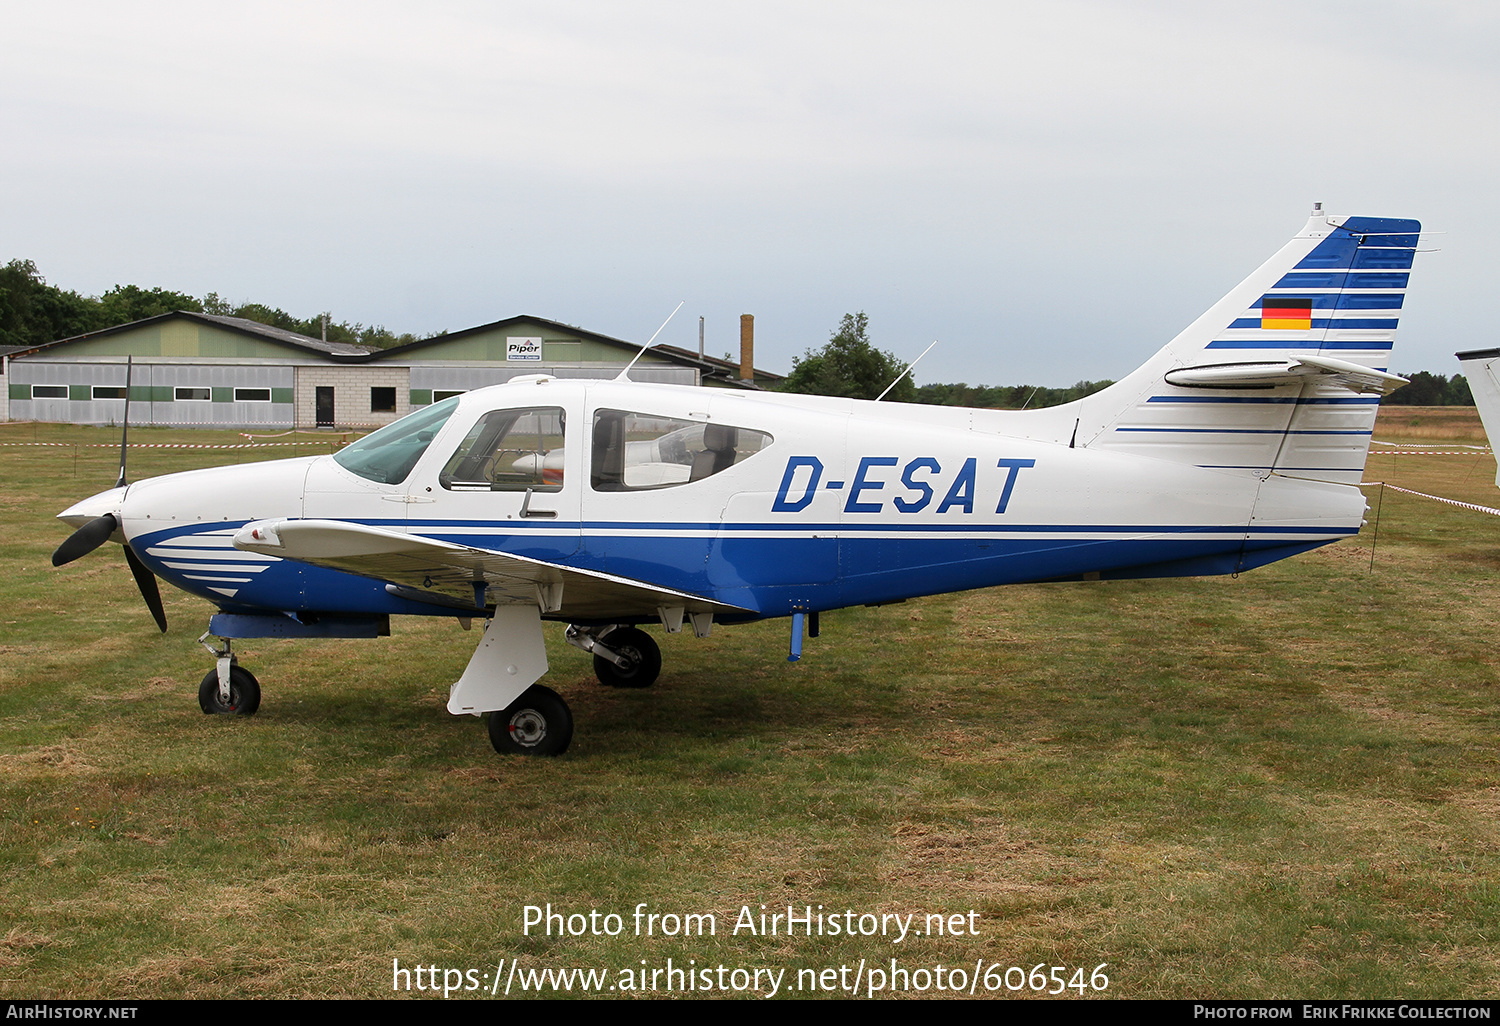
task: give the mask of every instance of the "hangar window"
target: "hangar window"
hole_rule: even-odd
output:
[[[179,387],[174,387],[174,401],[183,401],[206,402],[211,400],[211,389],[207,387]]]
[[[563,486],[565,413],[559,408],[528,409],[491,411],[477,422],[445,466],[439,480],[443,487],[452,490],[521,491],[556,492]]]
[[[235,387],[234,394],[234,402],[271,402],[271,390],[267,388],[247,388]]]
[[[67,399],[70,391],[66,385],[32,385],[31,390],[31,399],[52,398]]]
[[[370,406],[371,412],[396,412],[396,389],[392,387],[372,387],[370,391],[371,395],[371,402]]]
[[[596,491],[643,490],[670,487],[704,479],[731,467],[772,444],[772,435],[758,430],[611,410],[598,410],[594,417],[591,483]]]
[[[335,453],[333,457],[338,464],[358,476],[381,483],[398,484],[404,481],[435,436],[457,407],[456,399],[427,406],[370,434]]]
[[[463,394],[467,390],[445,390],[435,389],[433,392],[433,401],[437,402]]]
[[[91,393],[93,400],[102,400],[117,399],[122,400],[126,398],[126,386],[106,386],[94,385]]]

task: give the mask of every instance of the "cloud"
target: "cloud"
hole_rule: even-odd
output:
[[[902,351],[946,339],[923,364],[924,379],[1068,381],[1124,373],[1286,240],[1315,199],[1338,211],[1420,217],[1461,231],[1426,307],[1423,258],[1400,347],[1439,371],[1495,260],[1477,243],[1495,217],[1496,136],[1475,113],[1496,109],[1496,18],[1485,5],[1265,4],[1243,10],[1217,4],[1064,2],[1049,4],[446,4],[34,5],[11,10],[0,54],[3,207],[9,245],[59,284],[95,292],[122,280],[224,294],[423,332],[525,311],[635,337],[687,296],[683,344],[696,344],[697,313],[730,331],[740,312],[756,311],[772,367],[824,339],[845,310],[867,308],[877,342]]]

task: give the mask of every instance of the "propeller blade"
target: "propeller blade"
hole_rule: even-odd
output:
[[[127,543],[124,547],[125,556],[141,594],[162,633],[167,632],[167,624],[163,604],[155,575],[139,558]]]
[[[118,519],[112,514],[106,514],[91,521],[77,530],[57,548],[52,557],[52,562],[55,567],[59,567],[75,560],[92,551],[107,541],[118,527]]]

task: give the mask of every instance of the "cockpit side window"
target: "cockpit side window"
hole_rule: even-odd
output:
[[[390,424],[362,438],[334,454],[334,460],[348,471],[369,480],[386,484],[399,484],[404,482],[437,433],[456,410],[459,400],[454,398],[427,407]]]
[[[556,492],[563,487],[565,427],[565,416],[562,408],[540,408],[492,411],[479,419],[445,465],[439,477],[440,485],[449,490],[521,491]]]
[[[598,410],[594,417],[592,441],[591,485],[595,491],[623,491],[657,489],[691,483],[718,474],[771,445],[772,435],[758,430],[616,410]]]

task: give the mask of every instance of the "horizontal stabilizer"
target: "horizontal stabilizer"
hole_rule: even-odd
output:
[[[234,535],[235,548],[324,567],[395,584],[410,598],[421,592],[431,593],[434,603],[477,610],[478,606],[536,603],[543,613],[581,620],[638,616],[655,620],[661,607],[682,607],[688,612],[744,613],[747,609],[643,582],[501,552],[396,532],[347,521],[274,519],[249,523]]]
[[[1165,374],[1166,383],[1181,387],[1241,389],[1246,388],[1272,388],[1283,384],[1309,382],[1341,386],[1358,393],[1386,395],[1407,383],[1409,379],[1350,362],[1328,357],[1306,355],[1270,362],[1248,362],[1204,365],[1174,369]]]

